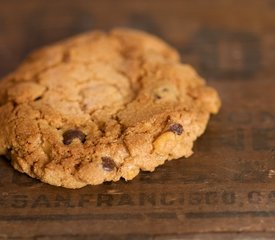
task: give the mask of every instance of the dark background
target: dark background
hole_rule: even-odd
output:
[[[156,34],[170,43],[180,51],[183,62],[193,65],[206,80],[219,91],[224,105],[219,115],[212,118],[205,135],[198,140],[195,146],[195,154],[190,158],[170,162],[160,167],[153,173],[142,173],[131,182],[120,181],[76,190],[69,190],[46,185],[14,171],[4,157],[0,162],[0,239],[122,239],[167,239],[171,238],[194,239],[273,239],[275,214],[275,82],[275,0],[138,0],[81,0],[77,1],[63,0],[0,0],[0,73],[1,77],[13,70],[28,53],[39,47],[85,31],[96,29],[107,30],[118,26],[138,28]]]
[[[26,1],[20,0],[0,0],[0,43],[1,75],[7,73],[16,67],[19,62],[31,51],[36,48],[65,38],[73,35],[94,29],[102,29],[107,30],[118,26],[138,28],[156,34],[171,43],[182,53],[183,61],[193,64],[202,72],[214,78],[239,78],[251,76],[263,67],[267,70],[273,70],[274,51],[270,51],[274,46],[274,17],[275,5],[273,0],[215,0],[211,1],[203,0],[186,1],[178,0],[148,0],[135,1],[121,0],[95,0],[91,1],[85,0],[74,1],[68,0],[30,0]],[[218,58],[229,54],[224,51],[228,51],[231,59],[224,59],[220,63]],[[244,49],[245,56],[240,55]],[[231,63],[229,67],[227,61]]]

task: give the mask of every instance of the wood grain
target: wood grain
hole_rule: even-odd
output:
[[[145,30],[158,35],[174,45],[181,53],[183,62],[191,64],[219,91],[224,105],[219,115],[212,118],[206,133],[196,144],[195,153],[191,158],[172,161],[160,167],[153,173],[143,172],[131,182],[120,181],[76,190],[69,190],[46,185],[14,171],[7,160],[2,158],[0,162],[0,238],[33,239],[212,239],[274,239],[275,201],[275,110],[274,102],[275,82],[275,0],[269,0],[157,0],[142,0],[138,1],[120,0],[83,0],[75,1],[61,0],[57,1],[49,0],[0,0],[0,75],[3,76],[13,70],[28,53],[36,48],[78,33],[95,29],[108,29],[119,26],[132,27]]]

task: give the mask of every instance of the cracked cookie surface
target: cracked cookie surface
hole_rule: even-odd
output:
[[[116,29],[107,33],[99,31],[83,34],[41,49],[33,53],[12,73],[4,78],[0,83],[0,152],[9,158],[14,168],[46,183],[69,188],[79,188],[89,184],[95,185],[107,181],[116,181],[122,178],[129,180],[135,177],[141,170],[152,171],[167,160],[191,156],[193,143],[204,131],[211,113],[217,113],[220,106],[220,100],[215,90],[207,86],[202,78],[189,66],[180,63],[178,52],[159,39],[143,32],[127,29]]]

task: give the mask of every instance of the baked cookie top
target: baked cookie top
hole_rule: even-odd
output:
[[[15,169],[53,185],[71,188],[78,188],[90,184],[94,185],[107,181],[117,181],[122,177],[128,181],[136,176],[140,170],[152,171],[167,160],[191,156],[194,140],[204,132],[210,113],[217,113],[220,106],[220,100],[215,90],[207,86],[202,78],[189,66],[180,63],[178,52],[156,37],[143,32],[127,29],[116,29],[110,32],[96,31],[77,36],[34,52],[13,72],[0,82],[0,153],[8,157]]]

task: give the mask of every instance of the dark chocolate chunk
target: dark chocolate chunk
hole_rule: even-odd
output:
[[[81,165],[81,162],[78,163],[74,165],[76,166],[74,166],[76,170],[79,170]]]
[[[183,132],[183,126],[181,124],[177,123],[174,123],[176,124],[172,124],[169,128],[169,132],[170,131],[178,135],[181,135]]]
[[[63,55],[63,59],[62,59],[64,63],[66,63],[70,62],[71,58],[71,56],[69,52],[65,52]]]
[[[42,98],[43,97],[39,96],[35,98],[34,101],[38,101],[42,99]]]
[[[156,94],[155,95],[155,99],[161,99],[162,97],[160,95]]]
[[[116,163],[109,157],[102,157],[102,166],[105,171],[111,171],[115,169],[116,167]]]
[[[66,145],[68,145],[72,143],[73,139],[77,138],[83,143],[84,143],[86,139],[86,135],[81,131],[77,129],[70,129],[72,130],[67,130],[67,131],[63,133],[63,143]]]

